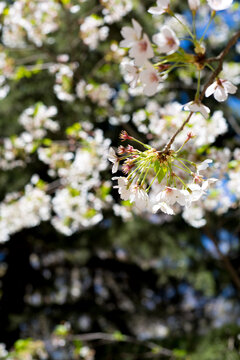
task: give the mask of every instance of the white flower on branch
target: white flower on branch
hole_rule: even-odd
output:
[[[157,91],[158,85],[160,81],[160,78],[158,74],[156,69],[149,63],[148,62],[146,69],[141,72],[140,75],[140,79],[144,86],[144,90],[143,90],[145,95],[150,96],[154,95]]]
[[[138,68],[134,66],[129,64],[125,64],[124,67],[124,71],[126,71],[127,75],[127,79],[131,88],[135,88],[137,84],[139,77],[139,73]]]
[[[158,47],[158,51],[161,53],[171,54],[177,51],[179,47],[180,43],[175,33],[171,28],[167,26],[163,26],[161,29],[160,33],[156,34],[152,36],[153,41]]]
[[[228,94],[232,94],[236,93],[237,89],[237,87],[230,82],[231,81],[220,79],[218,79],[206,89],[205,96],[208,97],[212,95],[213,94],[215,99],[219,102],[223,102],[224,101],[228,98]]]
[[[168,205],[173,205],[176,203],[177,203],[182,206],[185,206],[187,202],[188,194],[189,194],[187,190],[182,190],[175,188],[169,187],[167,187],[157,195],[156,200],[161,203],[163,202],[167,204]]]
[[[108,160],[113,163],[112,173],[116,173],[118,170],[119,164],[119,160],[113,148],[111,147],[110,147],[108,156]]]
[[[196,101],[192,101],[184,105],[184,110],[194,112],[200,112],[206,120],[209,117],[210,109],[206,106],[201,103],[202,102]]]
[[[188,4],[191,11],[196,12],[200,5],[200,0],[188,0]]]
[[[164,13],[168,10],[170,2],[170,0],[157,0],[157,5],[158,6],[149,8],[148,12],[154,15],[160,15]]]
[[[230,7],[233,1],[234,0],[207,0],[208,2],[208,4],[212,10],[217,11],[224,10]]]
[[[141,66],[145,64],[147,60],[152,58],[154,55],[154,53],[151,44],[147,35],[145,34],[144,34],[142,39],[134,43],[129,52],[129,56],[134,59],[135,65],[137,66]]]
[[[117,180],[119,184],[113,187],[114,188],[118,189],[118,193],[120,194],[121,199],[126,201],[129,200],[131,193],[131,189],[130,191],[129,184],[127,178],[123,177],[113,177],[112,180]]]
[[[169,215],[173,215],[175,214],[173,210],[167,203],[163,202],[160,202],[158,203],[154,205],[153,204],[152,211],[153,213],[157,213],[160,210],[165,213]]]
[[[137,185],[133,187],[132,187],[131,191],[130,198],[129,197],[130,202],[135,202],[136,207],[140,210],[147,210],[149,206],[149,198],[147,192],[142,188]]]
[[[141,39],[142,29],[141,25],[134,19],[132,19],[132,22],[133,28],[128,26],[123,27],[121,31],[121,35],[125,39],[121,41],[119,45],[121,47],[131,47],[133,44]]]

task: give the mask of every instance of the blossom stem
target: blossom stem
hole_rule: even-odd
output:
[[[192,173],[191,172],[191,171],[185,169],[177,165],[173,164],[173,166],[178,168],[186,172]]]
[[[197,87],[197,91],[195,96],[195,100],[196,102],[199,98],[200,91],[201,81],[201,72],[199,69],[198,74],[198,78]]]
[[[171,15],[175,18],[188,33],[190,35],[193,40],[194,38],[194,36],[188,27],[188,26],[185,25],[176,15],[172,13]]]
[[[147,175],[150,169],[150,165],[147,169],[147,172],[146,170],[143,180],[142,178],[141,187],[143,185]]]
[[[184,188],[187,188],[187,185],[186,184],[178,175],[174,174],[175,177],[183,184]]]
[[[203,40],[208,30],[210,25],[216,14],[216,13],[214,10],[211,14],[209,21],[207,25],[201,38],[200,39],[200,45]]]
[[[185,165],[183,161],[179,160],[179,158],[175,159],[182,164],[187,170],[188,172],[192,173],[192,171]],[[191,162],[190,161],[190,163],[191,163]]]
[[[212,71],[214,72],[216,70],[209,64],[205,65]]]
[[[192,161],[182,158],[178,158],[180,157],[176,158],[179,162],[181,159],[184,163],[184,161],[187,162],[196,167],[195,163],[192,162]]]
[[[196,13],[194,10],[192,13],[193,25],[193,30],[194,38],[196,41]]]
[[[147,193],[150,189],[152,185],[158,176],[161,170],[161,168],[160,168],[153,179],[150,184],[146,190]]]
[[[140,183],[141,178],[146,171],[146,169],[148,165],[151,161],[151,159],[149,160],[143,164],[142,170],[137,181],[137,183]],[[143,180],[145,179],[146,175],[145,173],[145,177],[144,175]]]
[[[151,149],[151,146],[145,144],[139,140],[137,140],[137,139],[132,137],[132,139],[131,140],[136,142],[140,144],[149,150]]]

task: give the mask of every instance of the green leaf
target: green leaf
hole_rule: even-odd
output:
[[[32,339],[30,338],[26,338],[28,339],[20,339],[15,342],[14,347],[17,352],[20,352],[24,350],[28,347],[31,342],[32,344]]]
[[[187,354],[185,350],[181,349],[175,349],[173,350],[173,354],[176,358],[180,359],[184,358]]]
[[[65,325],[61,324],[59,325],[57,325],[54,331],[54,334],[58,336],[64,336],[68,335],[69,331],[69,330]]]
[[[114,339],[117,341],[124,341],[125,337],[120,331],[115,331],[113,334]]]
[[[166,166],[161,166],[160,162],[157,159],[154,163],[154,170],[157,176],[158,173],[157,179],[158,177],[158,182],[161,183],[161,182],[164,178],[166,174],[168,169],[167,168]]]
[[[69,187],[68,189],[70,194],[71,194],[72,197],[75,197],[80,195],[80,191],[76,189]]]

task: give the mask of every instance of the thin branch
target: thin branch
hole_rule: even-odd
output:
[[[123,335],[122,335],[121,339],[119,339],[112,334],[97,332],[98,333],[93,333],[77,335],[69,335],[68,338],[70,340],[91,341],[102,340],[100,341],[121,342],[126,342],[140,345],[145,346],[150,349],[153,350],[158,349],[158,350],[157,354],[172,357],[174,353],[170,350],[150,341],[142,341],[135,338],[131,336]]]
[[[181,126],[171,138],[165,147],[163,151],[166,152],[168,152],[170,150],[171,146],[173,143],[177,135],[183,130],[185,126],[190,120],[193,114],[193,112],[190,112],[190,113],[187,118],[183,123]]]
[[[238,290],[240,291],[240,279],[239,275],[232,265],[228,257],[224,254],[222,252],[218,244],[218,242],[214,235],[211,233],[208,227],[205,227],[205,233],[214,245],[219,256],[223,263],[225,267],[225,268],[231,277],[233,282]]]
[[[229,52],[232,46],[234,46],[240,37],[240,29],[229,41],[225,48],[216,58],[212,58],[208,60],[206,60],[206,64],[207,63],[211,61],[219,61],[219,63],[216,69],[211,75],[209,79],[204,86],[203,89],[200,94],[199,99],[200,103],[203,100],[206,90],[214,81],[215,79],[219,74],[222,70],[223,64],[224,59]],[[190,112],[190,113],[187,118],[183,123],[182,125],[171,138],[164,148],[164,152],[168,152],[170,149],[177,135],[183,130],[185,126],[190,120],[192,116],[193,112]]]

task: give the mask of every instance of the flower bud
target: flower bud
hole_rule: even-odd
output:
[[[128,140],[132,140],[133,138],[132,137],[128,135],[127,131],[123,130],[120,134],[120,136],[119,136],[122,141]]]
[[[188,0],[188,4],[190,9],[192,12],[196,12],[198,9],[200,5],[200,0]]]

